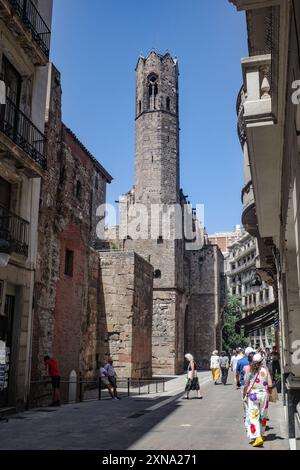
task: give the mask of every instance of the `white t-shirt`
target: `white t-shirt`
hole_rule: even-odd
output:
[[[220,360],[219,356],[215,355],[212,355],[211,357],[210,364],[210,368],[212,369],[216,368],[220,368]]]
[[[102,367],[99,369],[100,377],[107,377],[106,370],[104,367]]]
[[[235,355],[236,356],[232,356],[231,361],[231,366],[233,371],[236,371],[237,363],[239,359],[239,356]]]

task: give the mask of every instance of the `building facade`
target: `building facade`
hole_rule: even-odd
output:
[[[46,372],[43,362],[44,355],[54,356],[58,360],[62,377],[68,378],[72,370],[86,375],[92,366],[93,372],[97,369],[97,345],[92,345],[90,330],[95,324],[90,318],[92,314],[89,309],[89,287],[92,283],[93,270],[91,266],[91,255],[96,235],[96,208],[106,202],[106,187],[112,180],[111,176],[85,147],[72,131],[62,123],[61,79],[59,71],[51,64],[48,68],[48,88],[46,112],[46,134],[48,142],[48,167],[42,183],[39,212],[38,235],[38,254],[35,281],[35,304],[33,324],[32,359],[32,381],[40,379]],[[89,352],[95,347],[94,353]]]
[[[275,298],[278,299],[280,326],[280,346],[284,403],[286,412],[291,450],[296,448],[295,418],[297,405],[300,400],[300,374],[299,349],[300,321],[299,196],[300,171],[299,158],[300,105],[299,107],[300,47],[300,3],[295,0],[262,1],[250,0],[232,0],[237,9],[246,11],[249,51],[249,56],[242,60],[243,86],[239,94],[237,105],[239,135],[244,154],[245,170],[245,184],[242,192],[244,207],[242,218],[246,230],[257,239],[259,254],[258,270],[262,278],[274,287]]]
[[[269,305],[274,303],[274,295],[273,288],[263,281],[260,286],[253,286],[253,281],[256,270],[256,265],[259,257],[258,252],[256,239],[245,231],[241,231],[239,239],[229,246],[229,253],[226,262],[227,270],[226,268],[227,287],[228,293],[239,298],[241,302],[243,318],[248,317],[256,312]],[[251,346],[256,349],[260,347],[265,348],[272,348],[275,343],[274,327],[270,326],[254,330],[250,335]]]
[[[32,336],[34,276],[36,267],[38,215],[39,210],[40,186],[48,164],[47,153],[47,143],[44,129],[47,83],[47,66],[49,59],[52,11],[52,0],[29,1],[13,0],[0,0],[0,7],[0,240],[0,405],[0,409],[24,406],[29,387],[30,369],[30,355]]]
[[[242,228],[240,225],[236,225],[234,230],[231,232],[219,232],[208,236],[208,242],[214,245],[217,245],[221,251],[226,261],[226,257],[227,257],[229,252],[229,248],[235,241],[239,239],[242,233]]]

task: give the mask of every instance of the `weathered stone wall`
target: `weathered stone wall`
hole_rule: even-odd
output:
[[[101,337],[99,352],[99,360],[104,361],[110,356],[114,359],[117,372],[120,377],[145,378],[151,377],[152,369],[152,348],[151,344],[152,332],[152,302],[153,270],[150,264],[133,252],[108,252],[99,254],[100,266],[99,265],[100,275],[99,283],[100,295],[103,299],[102,305],[105,306],[102,312],[99,325]]]
[[[133,250],[153,265],[154,274],[153,313],[153,374],[173,374],[182,370],[182,359],[178,357],[178,351],[183,352],[184,329],[180,326],[184,317],[182,310],[183,282],[183,251],[181,242],[175,239],[175,216],[167,217],[165,212],[159,228],[159,216],[153,218],[153,211],[157,210],[157,205],[165,205],[165,210],[174,210],[174,205],[180,202],[179,177],[179,154],[178,85],[178,71],[177,62],[168,54],[163,56],[154,52],[145,59],[140,57],[136,71],[136,147],[135,170],[135,185],[131,193],[124,197],[122,205],[126,210],[134,208],[139,211],[138,204],[142,203],[146,207],[149,220],[149,231],[141,235],[141,239],[126,239],[123,245],[125,250]],[[126,212],[121,218],[120,234],[124,223],[131,222]],[[154,237],[154,228],[158,231]],[[167,237],[167,226],[170,233]],[[154,77],[155,85],[150,77]],[[146,220],[143,216],[141,223]]]
[[[221,342],[222,314],[225,300],[223,256],[217,246],[209,245],[205,245],[202,250],[186,252],[186,257],[189,267],[186,271],[186,282],[189,283],[189,290],[190,294],[186,320],[185,343],[186,352],[192,353],[201,368],[209,368],[209,361],[211,353],[215,349],[221,350]]]
[[[164,56],[153,52],[145,59],[140,57],[136,71],[136,143],[135,176],[136,202],[151,203],[161,203],[172,204],[179,201],[179,144],[178,97],[178,69],[176,61],[168,54]],[[150,97],[149,90],[151,86],[151,79],[154,75],[158,79]],[[169,106],[166,104],[169,99]]]
[[[61,95],[60,74],[52,65],[49,74],[50,79],[47,106],[46,134],[48,139],[48,167],[41,191],[39,228],[38,233],[38,257],[35,288],[35,306],[33,328],[32,367],[32,379],[38,378],[46,372],[41,360],[45,354],[56,355],[63,376],[68,376],[72,369],[85,374],[91,359],[86,359],[82,350],[83,335],[88,328],[88,314],[89,260],[90,246],[94,243],[96,228],[96,206],[105,203],[106,191],[106,184],[111,178],[78,139],[61,121]],[[65,273],[65,258],[66,250],[73,251],[73,272],[71,276]],[[95,360],[93,366],[95,372]]]

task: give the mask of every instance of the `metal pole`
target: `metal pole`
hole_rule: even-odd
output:
[[[128,396],[129,398],[130,394],[130,378],[128,378],[127,381]]]
[[[163,392],[165,392],[165,378],[163,378]]]
[[[79,401],[82,402],[83,402],[83,385],[82,376],[80,372],[79,379]]]
[[[140,385],[140,379],[138,379],[139,389],[139,396],[141,394]]]
[[[158,381],[156,381],[156,393],[158,393]]]
[[[148,394],[150,394],[150,382],[148,382]]]
[[[99,377],[98,384],[98,400],[101,400],[102,396],[102,388],[101,377]]]

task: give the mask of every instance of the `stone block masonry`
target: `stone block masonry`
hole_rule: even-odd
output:
[[[137,254],[132,252],[108,252],[99,254],[99,266],[100,272],[99,285],[103,308],[99,326],[101,338],[100,342],[99,359],[106,360],[109,355],[114,359],[118,375],[122,377],[142,378],[150,378],[152,374],[152,307],[153,285],[153,269],[151,265]]]

